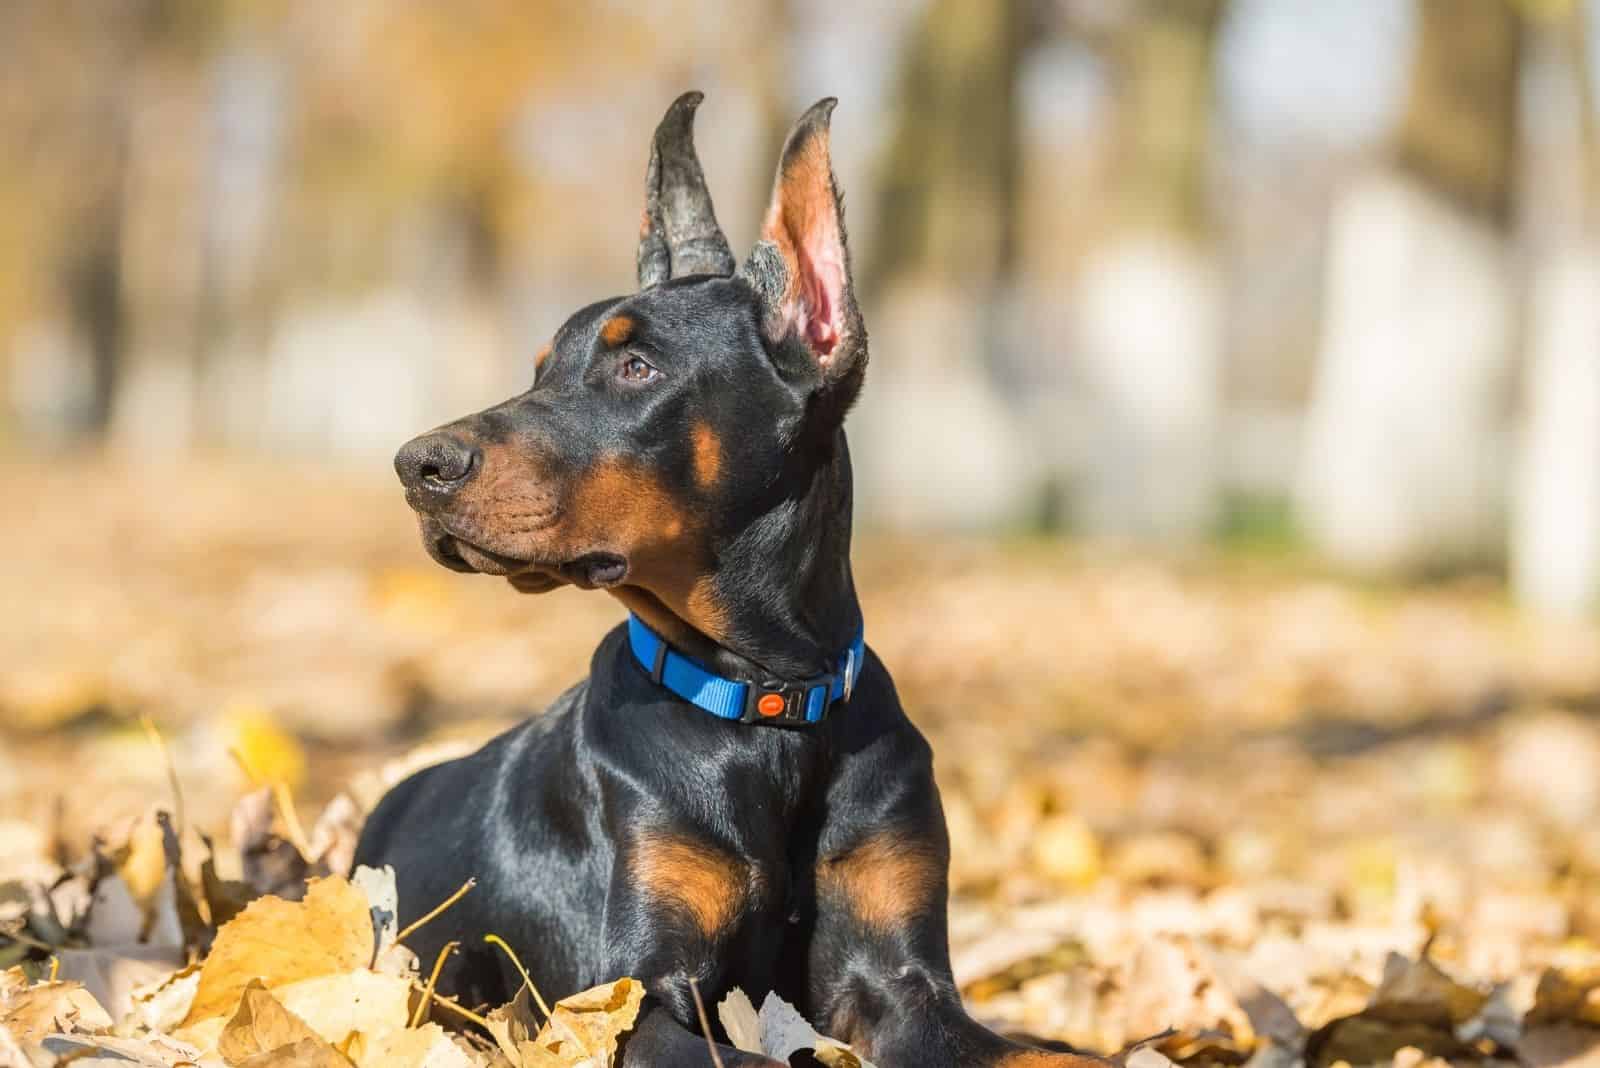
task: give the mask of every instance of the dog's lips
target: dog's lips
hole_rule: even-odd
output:
[[[492,551],[456,535],[450,535],[455,553],[476,572],[498,576],[508,576],[528,569],[531,565],[529,561],[519,559]]]
[[[422,522],[423,540],[429,555],[443,566],[455,571],[505,577],[519,592],[542,593],[568,583],[584,589],[603,589],[621,585],[630,570],[626,557],[611,552],[595,551],[564,562],[527,559],[497,552],[459,534],[434,517],[425,517]]]

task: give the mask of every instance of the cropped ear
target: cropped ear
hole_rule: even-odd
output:
[[[837,100],[827,97],[811,107],[797,122],[785,142],[760,239],[739,273],[755,290],[764,305],[763,333],[774,345],[794,337],[809,351],[821,371],[825,385],[842,395],[844,407],[853,401],[867,363],[867,337],[854,294],[842,201],[832,171],[829,146],[830,118]]]
[[[733,255],[715,217],[712,202],[693,141],[693,118],[704,94],[694,90],[681,95],[669,108],[655,132],[647,174],[645,204],[637,253],[637,279],[641,290],[668,279],[693,274],[732,275],[735,265]]]

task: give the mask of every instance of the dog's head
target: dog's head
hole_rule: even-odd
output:
[[[597,302],[573,314],[531,361],[532,386],[519,396],[414,439],[399,451],[395,464],[431,555],[448,568],[505,576],[523,592],[542,592],[563,584],[640,591],[712,634],[709,578],[720,545],[761,516],[803,495],[818,473],[843,464],[841,423],[860,388],[867,360],[867,339],[854,296],[841,203],[829,159],[829,122],[834,100],[823,100],[802,115],[785,143],[760,240],[738,269],[716,220],[691,135],[699,93],[688,93],[673,103],[654,136],[638,252],[638,293]]]

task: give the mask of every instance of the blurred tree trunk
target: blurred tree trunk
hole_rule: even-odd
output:
[[[857,453],[863,512],[904,525],[967,529],[1009,523],[1027,506],[1029,464],[1023,438],[990,369],[1014,246],[1019,158],[1018,79],[1026,34],[1024,0],[932,0],[906,44],[893,111],[894,130],[877,189],[874,244],[855,264],[867,298],[874,345],[874,381],[854,422],[855,440],[867,442]]]
[[[1503,515],[1503,444],[1514,321],[1506,232],[1512,202],[1521,26],[1511,0],[1421,0],[1409,96],[1389,163],[1358,180],[1338,198],[1333,212],[1321,351],[1306,428],[1300,475],[1300,517],[1313,541],[1340,563],[1368,571],[1392,571],[1476,560],[1497,546]]]
[[[1015,81],[1022,57],[1024,5],[1018,0],[990,3],[979,0],[935,0],[911,39],[903,65],[895,129],[878,192],[878,232],[866,276],[870,282],[887,284],[904,275],[922,275],[987,286],[1010,266],[1014,248],[1016,180],[1019,160],[1019,135]]]
[[[1557,41],[1577,119],[1572,155],[1584,224],[1548,255],[1539,257],[1530,286],[1526,413],[1516,478],[1511,547],[1512,581],[1521,602],[1549,614],[1579,615],[1600,609],[1600,148],[1593,94],[1595,89],[1583,4],[1568,3],[1548,31]]]
[[[857,277],[872,305],[868,317],[873,332],[874,382],[854,423],[856,437],[870,443],[857,454],[865,509],[902,524],[971,527],[1002,523],[1021,513],[1028,490],[1026,449],[988,367],[1015,245],[1019,138],[1016,82],[1025,47],[1025,0],[932,0],[905,48],[894,115],[894,130],[877,193],[877,227],[870,255],[857,257]]]
[[[877,229],[869,256],[857,258],[858,277],[872,306],[867,314],[874,341],[874,381],[854,422],[854,436],[867,444],[857,452],[865,513],[906,525],[980,529],[1014,520],[1027,506],[1030,487],[1026,444],[989,366],[997,345],[1016,230],[1016,179],[1019,165],[1018,80],[1026,34],[1024,0],[932,0],[905,46],[893,114],[894,130],[877,189]]]
[[[1114,209],[1104,233],[1087,255],[1074,285],[1074,357],[1093,404],[1091,447],[1074,500],[1075,516],[1090,533],[1159,541],[1184,541],[1205,534],[1214,519],[1216,498],[1215,462],[1222,346],[1222,293],[1205,204],[1216,46],[1225,10],[1224,0],[1148,0],[1138,6],[1115,44],[1119,73]]]

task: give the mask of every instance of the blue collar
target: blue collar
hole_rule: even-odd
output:
[[[780,680],[738,681],[717,675],[698,662],[678,652],[638,617],[630,613],[627,628],[632,653],[654,682],[719,719],[748,723],[794,726],[823,722],[830,706],[839,699],[848,700],[862,669],[865,648],[863,631],[859,631],[849,648],[840,657],[835,672],[792,683]]]

